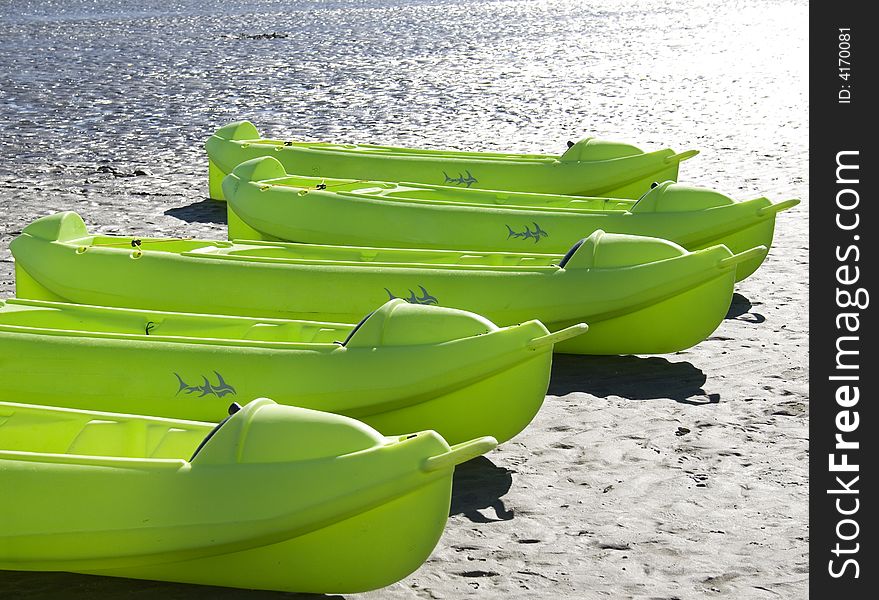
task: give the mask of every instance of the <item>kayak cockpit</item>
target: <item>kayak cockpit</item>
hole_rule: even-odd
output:
[[[272,342],[292,344],[326,345],[331,350],[333,342],[346,338],[353,328],[350,324],[313,321],[192,314],[105,307],[20,299],[0,300],[0,331],[105,337],[134,337],[148,336],[157,340],[227,343],[259,343]]]
[[[483,161],[518,161],[532,163],[557,161],[559,156],[532,154],[521,154],[498,152],[494,153],[490,152],[461,151],[442,149],[417,149],[369,144],[297,141],[267,138],[251,139],[227,140],[237,144],[246,149],[252,146],[272,147],[278,150],[289,148],[295,150],[302,150],[322,152],[336,152],[357,155],[373,155],[404,158],[420,157],[425,158],[456,158],[464,160]]]
[[[560,256],[549,254],[538,254],[407,249],[338,246],[250,240],[237,240],[230,244],[219,242],[202,242],[202,246],[183,253],[186,256],[274,262],[356,264],[368,263],[395,268],[408,268],[416,265],[421,266],[476,268],[511,268],[517,270],[554,270]]]
[[[474,207],[501,206],[510,210],[520,209],[529,211],[552,212],[556,210],[610,212],[610,211],[625,212],[635,204],[633,200],[596,197],[583,197],[517,192],[503,192],[472,189],[467,191],[466,196],[462,196],[460,188],[444,186],[431,186],[405,183],[398,185],[396,189],[368,191],[396,201],[417,201],[423,203],[452,204],[456,206],[470,206]],[[352,189],[353,193],[366,194],[366,190]]]
[[[230,241],[171,238],[147,238],[89,235],[81,217],[72,211],[41,218],[25,228],[19,239],[40,239],[71,248],[77,254],[87,254],[95,251],[124,252],[135,261],[153,253],[174,254],[196,258],[325,265],[329,263],[343,265],[370,263],[395,268],[408,268],[416,266],[454,267],[471,270],[475,269],[541,271],[555,271],[561,254],[416,249],[345,246],[252,240]],[[535,232],[539,227],[534,223]]]
[[[412,304],[400,298],[392,298],[368,314],[357,325],[325,322],[182,313],[96,306],[22,299],[0,300],[0,332],[89,338],[134,339],[141,341],[208,344],[220,346],[249,346],[324,352],[332,352],[341,347],[355,347],[400,346],[439,343],[486,334],[498,329],[492,322],[472,313],[440,307]]]
[[[453,186],[403,182],[397,183],[289,175],[262,179],[249,179],[239,169],[235,175],[264,188],[270,186],[297,190],[302,194],[312,191],[328,191],[345,195],[377,197],[398,202],[412,202],[423,204],[479,207],[502,206],[506,209],[546,212],[564,211],[585,212],[626,212],[634,206],[636,200],[598,197],[570,196],[566,195],[470,189],[463,193],[461,189]]]
[[[212,429],[212,425],[197,422],[112,414],[4,402],[0,402],[0,453],[18,453],[122,458],[127,459],[161,459],[188,460]]]
[[[187,252],[201,247],[205,245],[204,241],[176,238],[150,238],[103,236],[96,235],[67,242],[72,245],[76,245],[79,252],[84,252],[94,248],[109,248],[129,250],[133,252],[149,250],[178,253]],[[230,243],[218,241],[213,243],[223,246]]]

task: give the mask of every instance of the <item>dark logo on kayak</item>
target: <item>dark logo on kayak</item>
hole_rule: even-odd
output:
[[[541,238],[549,237],[548,232],[542,230],[536,222],[533,222],[534,230],[532,231],[529,226],[525,227],[524,231],[520,232],[515,231],[508,225],[506,225],[509,233],[507,239],[514,238],[519,238],[524,240],[533,239],[535,243],[539,242]]]
[[[429,305],[438,305],[438,299],[428,293],[426,289],[422,286],[418,286],[423,294],[419,298],[412,289],[407,290],[410,292],[409,296],[403,299],[412,304]],[[385,290],[389,296],[389,300],[399,298],[392,293],[387,287]]]
[[[469,170],[466,170],[466,177],[459,172],[457,178],[453,178],[449,176],[447,172],[443,171],[445,178],[444,183],[451,183],[457,185],[463,185],[468,188],[474,183],[479,181],[471,174]]]
[[[221,375],[217,371],[213,371],[217,378],[217,385],[212,384],[206,376],[202,376],[203,381],[202,385],[190,385],[184,381],[178,373],[174,373],[177,378],[179,383],[179,387],[176,396],[182,392],[188,395],[198,393],[198,397],[213,395],[221,398],[227,395],[236,395],[237,393],[234,387],[226,383]]]

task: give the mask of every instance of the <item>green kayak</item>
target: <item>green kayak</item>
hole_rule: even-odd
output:
[[[629,144],[588,138],[570,144],[562,155],[544,155],[412,149],[362,144],[345,144],[302,142],[277,139],[262,139],[253,123],[242,121],[223,126],[205,143],[209,161],[210,196],[219,200],[223,199],[221,182],[238,164],[257,157],[272,156],[280,160],[288,171],[299,175],[387,181],[409,181],[430,184],[448,185],[464,189],[508,190],[560,194],[603,195],[625,198],[638,198],[654,181],[677,180],[679,163],[699,153],[693,150],[677,154],[668,149],[647,153]]]
[[[494,448],[493,438],[479,438],[451,447],[433,430],[386,438],[368,426],[347,417],[276,404],[260,398],[240,408],[233,405],[229,419],[217,424],[0,402],[0,570],[67,571],[91,574],[267,590],[320,593],[351,593],[380,588],[405,578],[426,560],[442,535],[449,510],[454,466]]]
[[[632,200],[457,189],[452,187],[289,176],[272,156],[241,163],[224,181],[223,187],[228,204],[229,239],[283,240],[312,243],[415,248],[457,248],[482,251],[564,253],[573,243],[599,228],[608,232],[652,236],[671,240],[692,251],[723,243],[736,254],[759,245],[771,247],[777,214],[799,203],[796,199],[774,204],[764,197],[739,203],[717,192],[667,182],[660,184],[636,201]],[[760,266],[765,254],[737,267],[737,278],[742,281]]]
[[[537,320],[501,329],[478,315],[453,309],[410,304],[400,299],[389,301],[356,326],[335,323],[162,312],[14,299],[0,302],[0,399],[29,398],[29,403],[219,422],[231,400],[268,396],[279,402],[352,416],[389,435],[433,428],[452,444],[488,434],[504,442],[525,428],[542,405],[549,380],[553,343],[583,332],[585,324],[551,335]]]
[[[596,232],[573,246],[567,255],[496,253],[327,246],[273,242],[240,242],[139,238],[90,235],[78,214],[69,212],[44,217],[27,226],[10,245],[15,258],[18,296],[27,298],[183,312],[199,312],[351,322],[391,298],[474,311],[502,326],[538,319],[554,332],[586,321],[590,333],[559,343],[556,351],[589,354],[668,353],[691,347],[712,333],[725,316],[731,301],[737,265],[766,253],[762,245],[735,255],[722,245],[690,252],[671,242],[654,238]]]

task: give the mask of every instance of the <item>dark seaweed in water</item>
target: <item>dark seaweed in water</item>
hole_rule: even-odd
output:
[[[267,39],[285,39],[289,37],[288,34],[280,33],[274,33],[246,34],[240,34],[234,37],[241,39],[262,40]]]

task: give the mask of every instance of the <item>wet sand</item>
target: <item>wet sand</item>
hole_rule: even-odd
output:
[[[408,579],[383,590],[346,598],[802,598],[807,596],[807,436],[808,404],[806,3],[754,2],[734,6],[651,2],[624,10],[611,3],[585,8],[515,2],[412,3],[398,9],[381,2],[333,3],[321,13],[305,2],[283,18],[262,3],[182,3],[181,16],[65,14],[37,18],[36,3],[13,2],[17,17],[0,19],[0,73],[11,83],[0,91],[0,298],[14,295],[13,265],[7,244],[32,219],[61,210],[77,210],[94,232],[224,238],[224,206],[206,199],[207,163],[199,144],[217,127],[236,118],[251,118],[268,135],[474,149],[561,152],[567,139],[587,134],[633,141],[645,148],[702,149],[702,155],[684,164],[680,180],[712,187],[737,197],[803,198],[803,205],[780,216],[774,248],[762,269],[739,286],[726,320],[708,340],[687,351],[659,357],[556,357],[547,404],[527,430],[495,451],[458,469],[447,531],[428,562]],[[280,598],[300,596],[57,574],[0,572],[0,598]],[[233,26],[220,10],[250,14],[244,28]],[[375,32],[397,31],[382,47]]]

